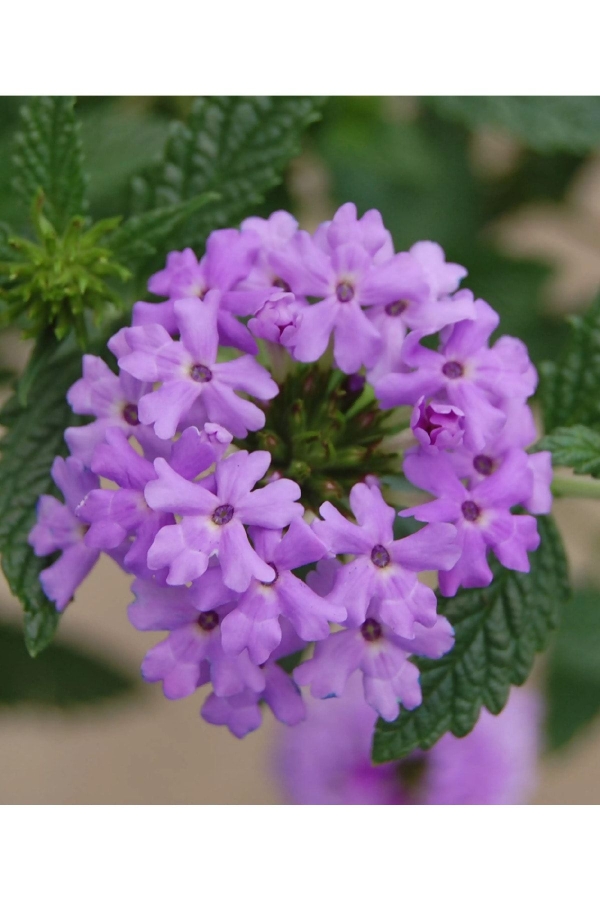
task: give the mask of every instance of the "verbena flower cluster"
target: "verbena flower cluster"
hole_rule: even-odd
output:
[[[122,328],[108,343],[116,365],[85,355],[82,376],[67,394],[73,410],[93,420],[65,432],[71,457],[55,461],[52,475],[66,502],[42,496],[30,541],[37,555],[61,554],[40,576],[45,593],[62,611],[102,551],[135,577],[129,618],[137,629],[169,632],[142,661],[144,679],[161,682],[168,699],[184,698],[206,684],[212,685],[201,715],[241,737],[259,726],[264,702],[279,720],[291,726],[305,718],[305,705],[299,686],[308,686],[314,698],[341,696],[352,673],[359,671],[366,703],[387,721],[421,703],[420,675],[410,656],[440,657],[451,649],[455,637],[448,621],[437,612],[436,595],[418,574],[436,571],[442,594],[491,583],[490,550],[505,567],[525,572],[539,541],[534,514],[550,511],[550,453],[526,453],[537,433],[527,401],[536,388],[536,374],[522,341],[504,335],[489,346],[499,318],[490,306],[458,286],[467,272],[429,241],[397,254],[379,213],[373,209],[360,218],[349,202],[310,236],[286,211],[211,234],[202,260],[189,249],[168,254],[166,268],[149,278],[148,289],[164,301],[135,303],[131,327]],[[406,537],[396,510],[384,499],[385,475],[401,472],[425,501],[398,514],[428,524]]]

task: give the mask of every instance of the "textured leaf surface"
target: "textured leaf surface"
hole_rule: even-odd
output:
[[[74,113],[74,97],[34,97],[24,105],[21,112],[22,126],[16,138],[16,150],[14,161],[16,171],[15,186],[28,208],[40,187],[45,195],[44,213],[58,231],[63,230],[71,217],[85,212],[85,178],[83,172],[83,154],[79,126]]]
[[[418,747],[428,749],[447,731],[462,737],[472,730],[484,705],[495,715],[501,711],[507,700],[511,684],[521,685],[529,675],[536,653],[545,647],[550,633],[556,628],[562,604],[569,598],[567,565],[559,533],[550,518],[537,519],[542,541],[539,549],[530,555],[531,571],[527,574],[516,573],[496,565],[494,582],[487,588],[460,591],[457,596],[440,602],[439,609],[451,622],[455,630],[456,642],[452,651],[440,660],[415,659],[420,669],[423,700],[421,706],[412,711],[402,710],[395,722],[378,721],[374,738],[373,757],[375,762],[384,762],[403,757]]]
[[[568,150],[582,152],[594,149],[600,144],[600,98],[592,96],[582,97],[501,97],[465,96],[461,97],[436,97],[428,100],[440,114],[462,122],[471,128],[487,125],[501,127],[520,139],[529,146],[540,151]]]
[[[66,427],[79,421],[72,413],[65,399],[68,388],[80,376],[81,354],[74,350],[70,355],[63,352],[48,360],[46,365],[38,369],[35,377],[28,384],[28,405],[24,409],[16,396],[11,398],[0,413],[0,424],[10,427],[0,443],[0,545],[3,570],[12,592],[20,599],[25,612],[24,623],[25,643],[32,657],[47,646],[55,632],[59,617],[54,606],[43,594],[38,578],[40,572],[51,560],[37,558],[27,543],[27,537],[35,521],[35,511],[39,495],[45,493],[57,494],[49,472],[55,456],[66,452],[63,436]]]
[[[134,206],[136,213],[183,202],[203,193],[214,191],[220,194],[222,200],[191,217],[179,231],[177,245],[191,244],[198,247],[212,229],[238,224],[244,213],[260,202],[266,191],[279,182],[285,165],[300,149],[300,137],[305,128],[319,117],[320,98],[282,97],[211,97],[196,99],[187,123],[173,123],[166,146],[163,161],[133,181]]]
[[[156,247],[164,244],[188,218],[204,207],[218,200],[219,194],[209,193],[194,197],[190,200],[146,212],[132,217],[113,233],[107,243],[122,264],[130,265],[156,256]]]
[[[560,427],[580,424],[592,427],[600,427],[600,296],[583,315],[570,319],[572,328],[570,339],[564,352],[556,362],[547,362],[542,365],[540,393],[544,417],[545,431],[549,433]]]
[[[135,688],[137,682],[107,661],[86,655],[79,650],[64,644],[55,644],[39,659],[33,660],[29,657],[23,645],[23,636],[19,628],[4,622],[0,627],[0,705],[28,704],[69,708],[78,705],[115,698]]]
[[[549,749],[556,749],[565,745],[600,712],[600,590],[590,587],[575,592],[574,601],[565,607],[557,636],[548,659],[547,682],[547,738]]]
[[[584,425],[576,425],[568,427],[561,427],[541,440],[537,445],[539,449],[552,451],[553,465],[572,467],[577,474],[590,474],[596,478],[600,478],[600,434]]]

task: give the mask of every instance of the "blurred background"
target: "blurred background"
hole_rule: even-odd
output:
[[[354,200],[360,213],[378,207],[399,251],[424,238],[441,243],[449,260],[463,264],[470,272],[464,284],[499,310],[502,330],[526,340],[534,362],[555,358],[568,334],[564,316],[585,308],[600,288],[600,148],[562,149],[578,143],[567,135],[563,141],[550,120],[534,140],[498,106],[467,108],[457,98],[360,98],[330,98],[319,121],[305,136],[303,152],[257,214],[288,208],[308,230],[331,215],[342,202]],[[63,617],[57,642],[34,662],[28,658],[19,633],[20,608],[0,582],[0,803],[282,803],[289,798],[274,773],[273,760],[281,729],[266,713],[263,728],[241,741],[199,719],[203,693],[175,703],[164,700],[159,685],[143,685],[137,674],[142,657],[157,636],[137,632],[127,623],[128,578],[104,557]],[[600,504],[592,500],[556,500],[555,511],[569,555],[577,596],[549,653],[540,660],[531,682],[542,697],[541,752],[537,778],[522,797],[536,803],[600,803],[600,657]],[[96,218],[118,214],[131,206],[131,176],[161,154],[170,118],[185,118],[190,98],[80,98],[78,105],[90,182],[91,215]],[[0,97],[0,221],[22,232],[28,219],[11,190],[11,157],[20,99]],[[9,331],[0,334],[0,378],[24,366],[29,346]]]

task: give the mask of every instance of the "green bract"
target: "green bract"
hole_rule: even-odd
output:
[[[93,315],[95,324],[99,324],[106,313],[106,306],[122,306],[121,296],[109,286],[107,279],[128,280],[130,271],[116,261],[113,253],[102,241],[119,226],[120,217],[102,220],[86,230],[84,217],[73,216],[63,233],[59,233],[43,213],[44,194],[39,190],[33,205],[32,220],[38,243],[16,237],[10,237],[8,243],[14,254],[14,259],[0,263],[0,272],[5,281],[0,293],[4,308],[0,313],[0,327],[14,321],[21,323],[25,337],[36,337],[51,329],[59,341],[73,332],[82,346],[86,346],[88,339],[88,313]]]

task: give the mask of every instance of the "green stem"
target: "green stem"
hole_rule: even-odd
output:
[[[563,477],[555,475],[552,482],[551,489],[554,496],[558,498],[563,497],[568,497],[591,498],[600,499],[600,480],[588,478],[568,477]]]

